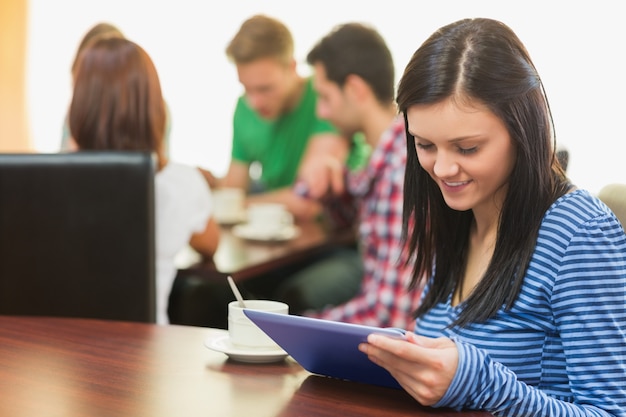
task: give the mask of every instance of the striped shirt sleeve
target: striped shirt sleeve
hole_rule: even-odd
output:
[[[473,325],[463,329],[451,330],[448,336],[455,340],[459,353],[459,363],[456,374],[446,394],[437,405],[463,409],[477,409],[489,411],[496,416],[626,416],[626,237],[623,229],[613,215],[592,197],[570,196],[564,206],[548,214],[543,222],[534,256],[527,272],[521,293],[511,312],[504,312],[484,325]],[[417,327],[432,333],[446,324],[444,314],[433,314]],[[518,332],[511,332],[519,324]]]

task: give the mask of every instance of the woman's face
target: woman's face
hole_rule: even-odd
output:
[[[469,105],[448,99],[437,104],[412,106],[407,111],[409,133],[414,136],[416,153],[421,165],[438,185],[448,206],[457,211],[473,210],[475,215],[482,211],[486,213],[499,213],[506,193],[506,186],[514,166],[516,150],[503,122],[484,106],[480,104]]]

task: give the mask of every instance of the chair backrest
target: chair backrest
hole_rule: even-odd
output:
[[[626,231],[626,184],[614,183],[603,186],[597,196],[613,211]]]
[[[155,242],[154,219],[154,164],[150,153],[132,152],[103,152],[98,151],[55,154],[0,154],[0,314],[78,317],[148,322],[155,322]]]

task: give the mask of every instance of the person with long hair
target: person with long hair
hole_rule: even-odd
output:
[[[99,39],[118,37],[123,39],[125,36],[121,29],[109,22],[99,22],[91,27],[82,37],[75,54],[72,62],[71,69],[72,85],[74,84],[78,67],[80,54],[95,41]],[[67,113],[63,122],[60,152],[71,151],[70,142],[69,116]],[[166,101],[165,105],[166,113],[166,128],[164,132],[164,151],[167,155],[169,146],[169,139],[171,128],[171,115]]]
[[[92,42],[100,38],[117,37],[123,38],[124,35],[118,27],[108,22],[100,22],[89,28],[89,29],[83,36],[80,41],[73,59],[71,67],[72,87],[75,79],[78,64],[78,59],[82,51]],[[64,152],[70,150],[70,138],[71,136],[69,126],[69,109],[63,121],[60,151]]]
[[[96,39],[80,55],[77,65],[74,89],[69,115],[69,123],[73,148],[82,151],[103,151],[107,150],[152,152],[156,161],[155,198],[157,323],[168,323],[168,299],[176,272],[174,259],[178,252],[188,244],[204,256],[212,256],[217,248],[219,237],[219,228],[212,216],[211,192],[203,176],[197,168],[169,161],[164,151],[164,136],[167,114],[157,71],[152,60],[144,49],[137,44],[121,36]]]
[[[414,256],[413,286],[427,276],[422,300],[416,311],[415,331],[401,340],[372,335],[359,347],[372,361],[387,369],[410,394],[423,405],[487,411],[497,416],[626,416],[626,234],[613,212],[596,197],[570,183],[556,157],[556,135],[543,83],[523,43],[507,25],[493,19],[462,19],[438,29],[417,49],[406,67],[397,90],[398,110],[405,115],[408,153],[404,187],[403,235]]]

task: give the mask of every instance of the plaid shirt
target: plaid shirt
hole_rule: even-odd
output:
[[[359,214],[359,247],[364,261],[364,275],[359,293],[345,304],[329,308],[319,312],[306,312],[307,316],[339,321],[383,327],[395,327],[412,330],[414,322],[411,315],[418,305],[422,290],[407,291],[412,273],[412,263],[405,265],[408,254],[401,242],[403,199],[403,185],[406,160],[406,140],[403,117],[398,117],[390,128],[385,131],[378,145],[373,151],[367,166],[359,172],[347,173],[346,185],[349,193],[354,199]],[[330,204],[326,209],[338,211],[340,204]],[[341,213],[336,217],[343,217]]]

